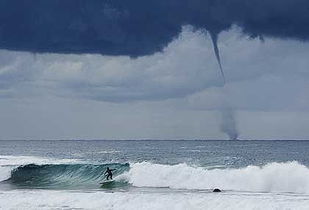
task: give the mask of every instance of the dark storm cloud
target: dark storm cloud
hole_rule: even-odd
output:
[[[108,55],[124,55],[137,56],[151,54],[162,49],[180,32],[182,26],[188,24],[200,29],[205,29],[213,34],[217,34],[235,24],[241,27],[243,32],[253,37],[260,36],[267,36],[305,40],[309,40],[309,0],[303,0],[180,0],[70,0],[0,0],[0,48],[14,50],[36,52],[75,53],[98,53]]]

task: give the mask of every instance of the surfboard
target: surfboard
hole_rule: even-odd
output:
[[[101,188],[109,189],[113,189],[115,187],[116,181],[112,180],[106,180],[100,183],[101,184]]]
[[[105,185],[103,184],[113,183],[115,181],[113,180],[106,180],[102,182],[99,184]]]

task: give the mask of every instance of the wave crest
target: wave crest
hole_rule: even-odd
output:
[[[270,163],[264,166],[250,166],[239,169],[219,169],[207,170],[200,167],[193,167],[186,164],[170,165],[166,165],[154,164],[146,162],[131,164],[131,170],[116,178],[119,179],[127,179],[133,186],[140,187],[167,187],[177,189],[208,189],[219,188],[225,190],[245,191],[264,192],[282,192],[305,193],[309,193],[309,168],[295,161],[291,162],[281,163]]]
[[[129,164],[121,164],[117,163],[115,164],[103,164],[99,165],[87,164],[45,164],[43,165],[29,164],[17,167],[11,171],[11,176],[7,181],[15,185],[26,187],[38,187],[42,188],[47,187],[83,187],[88,188],[92,186],[97,187],[100,181],[102,181],[105,177],[103,173],[106,169],[106,167],[110,167],[116,170],[114,175],[120,174],[129,169]]]
[[[309,193],[309,168],[295,161],[291,162],[279,163],[274,162],[261,166],[249,166],[237,169],[210,169],[184,164],[170,165],[156,164],[148,162],[132,163],[91,164],[81,163],[61,163],[27,164],[18,166],[14,166],[13,162],[3,159],[4,162],[0,164],[0,182],[4,180],[9,183],[19,187],[32,188],[54,188],[67,189],[71,188],[78,189],[97,189],[100,183],[104,178],[103,172],[109,167],[117,169],[114,174],[114,178],[117,182],[117,186],[123,187],[131,185],[137,187],[167,187],[173,189],[204,190],[219,188],[225,190],[260,192],[281,192],[304,193]]]

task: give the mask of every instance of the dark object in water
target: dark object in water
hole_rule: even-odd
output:
[[[212,191],[215,192],[222,192],[220,189],[216,188]]]

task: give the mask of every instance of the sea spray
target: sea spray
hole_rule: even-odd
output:
[[[220,126],[220,130],[228,136],[230,140],[237,140],[239,135],[238,132],[236,124],[235,115],[235,113],[233,109],[228,107],[229,108],[223,108],[221,111],[221,117],[222,117]]]
[[[237,124],[237,120],[236,117],[237,117],[235,109],[232,104],[229,97],[228,87],[225,84],[225,86],[219,89],[218,90],[217,95],[218,95],[216,108],[218,115],[217,114],[218,120],[218,124],[219,130],[227,136],[229,140],[237,140],[239,136],[239,132]]]
[[[126,187],[131,185],[135,187],[150,187],[157,188],[166,187],[174,189],[201,190],[211,190],[217,188],[227,191],[231,190],[235,191],[268,192],[281,192],[304,193],[309,193],[309,168],[295,161],[291,162],[279,163],[274,162],[261,166],[250,165],[242,168],[210,169],[189,165],[184,163],[175,165],[157,164],[148,162],[132,163],[129,168],[127,164],[118,165],[119,172],[115,176],[115,181],[122,187]],[[101,170],[97,171],[97,167],[104,169],[106,166],[82,165],[74,165],[71,167],[67,165],[45,165],[41,166],[33,165],[28,165],[17,170],[18,175],[20,179],[16,179],[16,174],[10,178],[13,179],[10,184],[25,188],[45,188],[47,183],[51,187],[59,189],[85,189],[90,187],[94,189],[98,189],[99,178]],[[46,169],[51,172],[42,178],[42,174],[44,174]],[[29,179],[29,169],[33,179]],[[22,180],[24,184],[20,185]],[[52,170],[49,170],[50,166]]]
[[[119,176],[119,178],[126,179],[135,187],[156,187],[154,188],[166,187],[174,189],[178,189],[211,190],[217,188],[225,190],[260,192],[281,192],[304,193],[309,193],[309,168],[295,161],[291,162],[279,163],[274,162],[262,166],[249,166],[237,169],[206,169],[202,167],[191,166],[186,164],[169,165],[157,164],[146,162],[132,164],[131,169],[127,172]]]

